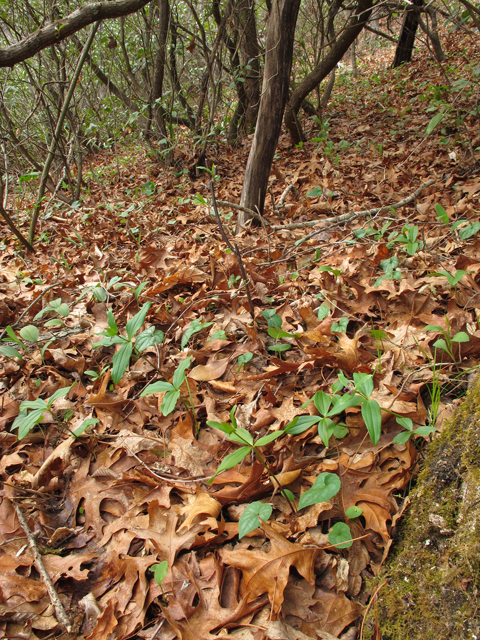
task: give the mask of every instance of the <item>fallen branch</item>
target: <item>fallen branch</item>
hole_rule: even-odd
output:
[[[72,633],[73,628],[53,584],[53,583],[44,566],[41,555],[38,549],[34,536],[30,530],[23,514],[19,506],[14,505],[19,521],[27,537],[28,543],[33,554],[35,567],[44,581],[49,596],[56,613],[57,619],[60,624],[68,633]]]
[[[284,191],[281,196],[279,200],[278,206],[278,210],[282,209],[285,205],[285,199],[291,189],[295,196],[297,195],[297,191],[294,185],[293,184],[289,184]]]
[[[385,205],[381,207],[357,212],[351,212],[334,217],[318,220],[295,223],[291,223],[286,225],[275,225],[271,227],[275,231],[288,230],[313,227],[319,224],[328,224],[333,223],[342,224],[361,217],[369,215],[377,215],[382,212],[389,210],[395,210],[413,201],[425,187],[432,185],[435,181],[433,178],[424,183],[413,193],[403,200],[391,205]],[[305,239],[308,239],[308,235]]]
[[[43,290],[41,294],[26,308],[16,322],[11,325],[12,328],[16,327],[28,311],[51,289],[59,286],[59,283],[51,285]],[[6,328],[0,335],[0,340],[6,334]]]
[[[248,208],[232,203],[225,201],[221,201],[217,200],[216,202],[217,206],[231,207],[233,209],[245,212],[252,217],[259,221],[263,224],[267,224],[270,226],[272,226],[265,218],[258,213]]]

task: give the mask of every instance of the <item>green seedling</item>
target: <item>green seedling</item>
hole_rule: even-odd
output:
[[[328,539],[331,545],[339,549],[345,549],[351,547],[353,543],[350,527],[346,524],[342,522],[338,522],[334,524],[328,535]]]
[[[438,203],[435,205],[435,209],[437,214],[437,219],[445,224],[449,224],[449,217],[446,211],[443,206]]]
[[[38,328],[33,325],[28,325],[19,330],[20,337],[27,341],[35,343],[38,349],[39,333]],[[9,324],[5,330],[9,338],[3,338],[2,341],[12,341],[18,345],[28,354],[28,349],[24,342],[17,336],[11,326]],[[8,345],[0,345],[0,354],[10,359],[18,358],[23,359],[23,355],[15,348]],[[42,358],[47,347],[54,341],[50,340],[41,350],[41,356]]]
[[[388,335],[384,330],[380,329],[377,330],[373,329],[368,331],[374,339],[376,343],[377,357],[379,362],[378,367],[379,373],[383,372],[382,371],[381,362],[381,353],[384,349],[383,340],[388,339]]]
[[[235,274],[231,274],[228,280],[228,284],[229,288],[233,288],[238,282],[241,278],[241,276],[235,276]]]
[[[457,270],[454,275],[449,272],[445,271],[441,271],[430,274],[429,273],[429,277],[436,276],[445,277],[449,283],[450,287],[454,287],[456,292],[457,283],[458,284],[468,272],[463,270]]]
[[[260,312],[267,322],[268,327],[275,327],[280,328],[282,324],[282,320],[281,316],[277,315],[275,309],[267,309]]]
[[[354,519],[362,515],[363,513],[363,509],[359,507],[355,506],[350,506],[345,512],[346,517],[350,519]]]
[[[97,372],[92,370],[88,370],[84,372],[85,375],[91,378],[92,382],[93,382],[103,377],[103,376],[110,367],[112,365],[108,364],[107,366],[103,367],[103,368],[100,373]]]
[[[381,267],[384,272],[384,275],[378,278],[373,286],[377,287],[385,280],[399,280],[403,277],[401,271],[397,268],[399,264],[398,258],[395,255],[389,258],[384,260],[380,263]]]
[[[189,357],[182,361],[175,371],[173,376],[172,383],[165,381],[158,381],[147,386],[141,394],[141,398],[154,393],[165,392],[161,407],[162,415],[167,416],[174,410],[178,400],[180,397],[180,387],[186,380],[185,372],[191,364],[192,357]]]
[[[126,333],[126,337],[120,334],[113,314],[111,310],[107,308],[107,315],[108,329],[96,335],[102,335],[106,337],[92,345],[96,348],[103,347],[109,347],[116,344],[121,345],[119,350],[113,355],[112,370],[112,380],[116,385],[121,380],[127,369],[133,352],[139,355],[149,347],[157,345],[162,343],[164,339],[164,333],[152,326],[142,332],[134,338],[144,323],[146,315],[151,305],[150,301],[143,305],[141,310],[132,318],[127,323],[125,329]]]
[[[260,525],[260,521],[267,522],[272,513],[272,506],[269,504],[256,501],[247,506],[241,515],[239,522],[239,527],[238,531],[240,540],[244,536],[258,528]]]
[[[113,276],[108,283],[103,285],[99,283],[93,286],[90,286],[86,288],[79,297],[76,302],[80,301],[84,297],[90,293],[97,301],[102,302],[108,301],[107,300],[109,292],[115,285],[121,281],[121,277],[117,276]]]
[[[440,349],[446,351],[455,364],[456,360],[453,348],[454,344],[469,342],[470,339],[467,333],[463,332],[459,332],[453,336],[451,336],[449,320],[445,315],[447,330],[445,330],[441,327],[437,325],[428,325],[422,330],[427,331],[438,332],[442,333],[443,337],[438,339],[433,345],[436,349]]]
[[[143,281],[140,285],[136,286],[134,284],[126,282],[122,282],[114,285],[114,289],[116,290],[122,287],[130,289],[133,294],[138,306],[139,302],[139,298],[143,290],[151,282],[147,281]]]
[[[344,317],[343,317],[336,323],[332,324],[331,328],[331,332],[334,333],[346,333],[347,327],[349,322],[348,318]]]
[[[309,199],[312,199],[317,198],[321,196],[323,192],[322,187],[318,186],[312,189],[307,193],[305,197]]]
[[[326,318],[329,314],[330,313],[330,309],[327,305],[323,304],[318,308],[317,312],[317,316],[320,321],[321,321]]]
[[[34,321],[42,319],[45,314],[50,312],[54,312],[59,316],[65,318],[70,314],[70,309],[67,304],[62,302],[61,298],[52,301],[48,306],[43,309],[35,316]],[[46,322],[44,326],[59,326],[65,324],[58,318],[54,318],[54,319]]]
[[[227,434],[227,439],[232,442],[243,445],[233,453],[226,456],[218,468],[215,474],[209,481],[209,485],[218,474],[235,466],[239,463],[252,452],[266,469],[268,469],[258,449],[272,442],[283,434],[283,430],[270,433],[258,439],[254,442],[252,435],[246,429],[238,427],[235,417],[236,404],[230,412],[230,417],[231,423],[223,422],[207,421],[207,425],[217,429]]]
[[[215,331],[210,337],[207,342],[209,342],[216,339],[223,340],[227,340],[227,338],[226,334],[224,330],[217,330],[219,331]]]
[[[44,413],[50,410],[53,403],[60,398],[66,396],[74,385],[70,385],[72,386],[59,389],[49,398],[45,400],[39,398],[33,401],[23,401],[19,408],[19,414],[15,420],[11,428],[12,431],[18,429],[17,438],[20,440],[27,436],[42,419]]]
[[[404,245],[404,250],[412,257],[418,249],[423,249],[424,243],[417,240],[419,229],[417,225],[404,225],[401,235],[394,231],[391,235],[390,233],[388,245],[386,246],[390,249],[396,241]]]
[[[343,271],[339,269],[335,269],[331,267],[326,265],[318,266],[318,270],[322,272],[326,272],[330,273],[336,277],[340,276],[343,272]]]
[[[192,336],[198,333],[204,329],[214,324],[213,322],[208,322],[202,323],[200,319],[196,319],[191,322],[189,326],[183,334],[181,341],[181,345],[182,351],[185,347]]]
[[[435,428],[430,426],[421,426],[414,429],[412,419],[405,417],[397,417],[396,420],[398,424],[406,429],[406,431],[402,432],[396,436],[393,440],[394,443],[399,444],[405,444],[413,436],[422,436],[424,437],[432,434],[435,430]]]
[[[346,428],[341,424],[335,423],[332,418],[344,412],[347,408],[360,405],[362,401],[361,397],[347,393],[341,396],[335,393],[332,395],[327,394],[322,391],[317,391],[313,398],[305,403],[301,408],[306,408],[310,402],[313,402],[320,416],[298,416],[291,421],[285,429],[285,433],[291,435],[298,435],[309,429],[316,424],[318,425],[318,434],[325,446],[329,446],[330,437],[334,436],[339,439],[345,436],[348,432]]]
[[[330,437],[333,435],[339,439],[348,433],[343,424],[335,424],[332,419],[333,416],[341,414],[348,408],[361,405],[362,416],[373,444],[377,444],[381,434],[381,410],[379,404],[371,396],[374,390],[372,374],[354,372],[353,377],[353,384],[340,371],[338,379],[332,386],[333,395],[319,391],[301,407],[305,409],[312,400],[320,416],[297,416],[288,424],[284,430],[286,434],[297,435],[305,431],[318,422],[318,433],[324,445],[328,447]],[[348,392],[341,395],[337,392],[345,388]]]
[[[168,573],[168,561],[162,561],[161,563],[155,564],[148,569],[153,572],[155,581],[162,590],[162,594],[163,592],[162,583]]]
[[[251,361],[253,357],[253,353],[249,352],[245,352],[238,357],[237,364],[238,366],[237,373],[240,372],[241,368],[246,364]]]

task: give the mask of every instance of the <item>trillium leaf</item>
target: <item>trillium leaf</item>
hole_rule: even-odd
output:
[[[370,399],[363,402],[361,410],[362,415],[372,442],[375,446],[378,442],[381,434],[381,423],[382,425],[381,410],[377,401]]]
[[[295,418],[284,430],[286,434],[293,435],[298,435],[310,429],[313,425],[317,424],[321,417],[317,416],[304,415]]]
[[[226,456],[218,468],[216,472],[214,477],[209,480],[209,485],[217,475],[223,471],[230,469],[238,464],[248,455],[252,448],[248,446],[243,446],[245,447],[241,447],[232,453]]]
[[[166,392],[162,402],[161,409],[162,415],[167,416],[172,413],[180,396],[180,391],[176,389]]]
[[[112,381],[116,384],[118,384],[127,370],[133,350],[133,346],[131,342],[125,342],[120,348],[113,356],[113,364],[111,378],[112,376]]]
[[[159,381],[147,386],[141,393],[141,398],[154,393],[163,392],[167,392],[175,389],[171,383],[164,381]]]
[[[255,446],[258,447],[265,446],[273,441],[282,435],[283,435],[283,430],[275,432],[271,433],[270,433],[260,438],[260,439],[255,442]]]
[[[37,342],[39,338],[39,331],[37,327],[33,325],[29,325],[22,328],[19,332],[21,337],[26,340],[33,342]]]

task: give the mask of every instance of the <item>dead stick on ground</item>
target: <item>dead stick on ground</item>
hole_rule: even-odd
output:
[[[267,224],[271,226],[269,222],[265,220],[263,216],[256,212],[251,209],[230,202],[217,200],[216,202],[217,206],[230,207],[233,209],[240,211],[243,211],[248,214],[255,219],[259,221],[264,225]]]
[[[248,302],[249,306],[250,314],[254,323],[255,321],[254,309],[247,278],[241,255],[236,243],[231,243],[225,232],[219,215],[214,190],[214,179],[215,175],[214,172],[210,182],[210,186],[212,198],[212,203],[217,223],[223,239],[229,248],[234,254],[236,256],[245,285]]]
[[[27,537],[30,548],[34,558],[34,564],[45,584],[52,604],[54,606],[58,622],[68,633],[72,633],[72,625],[68,617],[56,591],[52,581],[43,564],[42,557],[39,551],[33,535],[29,528],[24,516],[19,506],[14,505],[19,521]]]
[[[380,590],[386,585],[388,581],[386,579],[376,590],[372,596],[364,614],[361,627],[360,640],[363,640],[363,635],[364,627],[367,616],[372,604],[373,604]]]
[[[18,325],[21,320],[30,309],[50,290],[55,287],[59,286],[59,283],[51,285],[50,286],[43,290],[41,294],[27,307],[15,323],[11,325],[12,327],[13,328]],[[0,335],[0,339],[3,337],[6,332],[6,328]]]
[[[357,218],[369,215],[377,215],[382,212],[390,210],[395,210],[413,201],[425,187],[432,185],[435,181],[433,178],[424,183],[413,193],[402,201],[389,205],[385,205],[379,208],[355,212],[351,212],[335,217],[318,220],[297,223],[293,223],[285,225],[276,225],[271,228],[275,231],[290,230],[295,229],[313,227],[320,223],[324,224],[337,223],[337,224],[349,222]],[[307,236],[301,239],[303,243],[311,236]],[[317,231],[312,233],[313,236]]]

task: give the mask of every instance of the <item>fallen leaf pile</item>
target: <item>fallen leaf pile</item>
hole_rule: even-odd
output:
[[[270,184],[275,203],[290,184],[284,207],[264,212],[269,225],[249,228],[235,238],[246,270],[254,314],[253,321],[237,257],[225,246],[209,205],[208,174],[191,183],[187,171],[177,175],[152,165],[144,155],[126,156],[112,181],[92,181],[79,209],[60,209],[43,221],[35,257],[20,257],[15,238],[7,234],[1,260],[0,313],[3,328],[38,327],[38,340],[23,339],[25,351],[3,331],[4,345],[19,349],[21,357],[1,357],[0,638],[66,638],[16,512],[22,509],[47,571],[79,639],[100,640],[136,638],[148,640],[356,638],[392,540],[392,530],[406,505],[405,497],[426,436],[392,442],[404,430],[395,417],[409,418],[416,428],[429,425],[438,429],[466,384],[464,374],[477,365],[480,357],[480,300],[479,175],[471,171],[464,129],[423,137],[432,115],[427,109],[432,86],[443,81],[441,71],[419,50],[418,61],[393,72],[386,67],[394,52],[390,48],[384,70],[381,55],[365,64],[363,77],[342,77],[330,108],[329,135],[333,150],[311,142],[292,150],[288,136],[281,137]],[[341,371],[350,381],[354,373],[373,374],[373,395],[382,410],[381,438],[373,446],[358,406],[344,412],[345,433],[324,445],[315,425],[296,435],[283,435],[262,448],[267,471],[254,456],[214,477],[220,463],[239,447],[206,421],[229,422],[233,406],[238,426],[258,438],[284,429],[295,417],[318,414],[310,400],[319,389],[329,394]],[[114,385],[110,366],[118,346],[95,347],[112,314],[121,334],[144,303],[151,303],[144,325],[164,333],[164,340],[133,357],[120,381]],[[249,140],[239,149],[212,156],[219,179],[215,187],[217,200],[238,203]],[[465,110],[478,99],[478,45],[470,43],[468,57],[449,34],[445,43],[458,74],[467,74],[475,96],[459,96],[455,107]],[[288,489],[297,501],[323,471],[339,475],[342,489],[330,500],[294,512],[282,490]],[[72,387],[20,441],[11,429],[22,402],[48,398],[64,387]],[[176,368],[188,357],[192,358],[173,411],[161,413],[165,392],[141,395],[156,380],[172,381]],[[245,507],[255,500],[273,505],[269,521],[239,540],[238,522]],[[335,522],[348,522],[354,542],[348,549],[332,546],[327,535]],[[89,159],[105,175],[116,166],[112,154],[105,152]],[[445,334],[466,334],[467,340],[453,341],[449,351],[433,345]],[[479,139],[478,113],[464,119],[470,140]],[[375,210],[343,226],[330,218],[366,210]],[[169,570],[160,587],[150,567],[166,560]],[[234,219],[224,205],[220,206],[225,232],[233,238]],[[395,205],[424,185],[415,200],[395,209]],[[87,418],[93,421],[79,437],[72,434]],[[269,331],[274,313],[284,335]],[[351,506],[361,509],[362,516],[351,519],[345,513]],[[439,384],[443,389],[436,405],[431,396]],[[298,224],[318,220],[318,225],[302,228]],[[66,316],[54,310],[66,304]],[[373,67],[380,82],[372,85]]]

